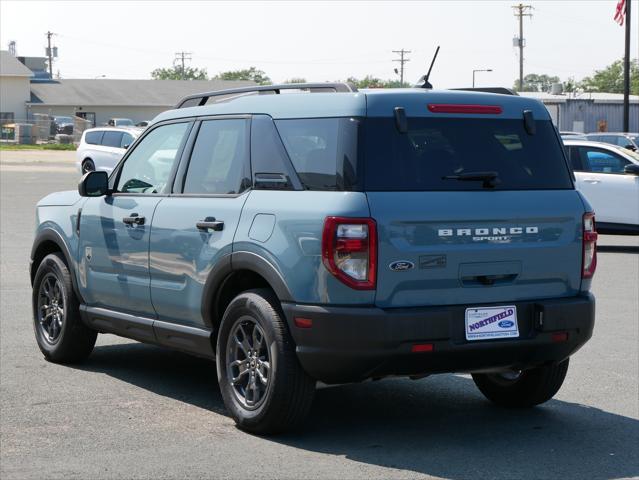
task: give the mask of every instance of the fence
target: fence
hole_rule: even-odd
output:
[[[0,141],[5,143],[28,144],[57,143],[79,143],[82,133],[88,128],[92,126],[90,121],[81,118],[74,115],[64,116],[52,116],[44,114],[33,114],[28,118],[19,118],[15,119],[7,118],[3,118],[0,122]]]

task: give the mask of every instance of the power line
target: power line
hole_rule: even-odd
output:
[[[521,4],[512,7],[515,11],[514,15],[518,17],[519,25],[519,37],[515,40],[517,40],[517,45],[519,49],[519,64],[520,62],[519,87],[520,91],[523,91],[523,63],[524,59],[523,54],[524,43],[523,30],[523,17],[532,17],[532,13],[528,13],[533,7],[529,5],[525,5]]]
[[[191,61],[192,59],[192,52],[187,52],[181,51],[183,52],[179,52],[175,53],[175,57],[174,64],[174,66],[176,62],[181,64],[181,68],[180,72],[181,78],[183,81],[185,78],[185,62],[186,60]]]
[[[407,58],[405,58],[405,54],[408,54],[412,52],[410,51],[402,49],[400,50],[393,50],[392,52],[400,55],[400,59],[394,59],[393,62],[399,62],[400,64],[400,86],[403,86],[404,82],[404,64],[409,61],[411,60]],[[397,72],[397,69],[394,70]]]

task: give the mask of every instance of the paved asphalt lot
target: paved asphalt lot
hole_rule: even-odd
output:
[[[554,400],[539,408],[523,411],[502,410],[485,401],[468,376],[440,375],[417,381],[396,379],[319,390],[305,432],[263,439],[239,432],[225,412],[215,377],[214,365],[208,361],[102,334],[91,358],[81,366],[61,366],[45,362],[36,345],[31,326],[30,288],[27,269],[33,229],[35,201],[51,191],[75,188],[77,177],[67,159],[70,153],[35,156],[0,151],[1,200],[0,441],[0,478],[366,478],[402,478],[433,477],[451,479],[500,478],[613,479],[639,476],[639,310],[639,238],[604,236],[593,290],[597,297],[597,322],[593,339],[573,357],[566,382]],[[38,163],[25,163],[25,158],[43,160]]]

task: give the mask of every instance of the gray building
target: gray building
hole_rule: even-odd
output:
[[[98,79],[62,79],[45,82],[34,82],[30,84],[31,92],[30,99],[26,103],[26,108],[29,115],[40,114],[67,116],[75,115],[86,119],[94,126],[104,125],[110,118],[125,117],[138,122],[152,119],[161,112],[174,107],[181,98],[195,93],[254,85],[254,83],[246,81],[196,80],[132,80]]]
[[[25,121],[27,116],[26,105],[30,98],[30,80],[33,75],[32,71],[25,66],[7,51],[0,51],[0,124],[12,123],[16,121]]]
[[[576,94],[570,93],[555,95],[543,92],[519,92],[521,96],[533,97],[542,101],[549,111],[554,123],[562,131],[574,131],[588,133],[602,131],[619,132],[623,130],[623,94],[597,92]],[[630,95],[630,123],[629,128],[631,132],[639,132],[639,95]]]

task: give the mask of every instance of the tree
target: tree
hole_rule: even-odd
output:
[[[585,77],[580,83],[580,87],[587,91],[615,93],[623,93],[624,87],[623,76],[624,72],[622,60],[617,60],[602,70],[596,70],[592,77]],[[635,95],[639,95],[639,60],[635,59],[631,61],[630,75],[631,87],[630,85],[631,94]]]
[[[560,83],[559,77],[555,76],[551,76],[544,74],[538,74],[532,73],[525,76],[523,80],[523,88],[519,88],[519,79],[515,80],[513,89],[516,91],[550,92],[553,83]]]
[[[362,79],[358,79],[354,77],[349,77],[346,81],[353,84],[358,88],[400,88],[410,86],[406,82],[402,85],[399,80],[382,80],[371,75],[367,75]]]
[[[270,78],[266,75],[264,71],[260,70],[253,66],[247,69],[232,71],[221,72],[213,78],[220,80],[243,80],[252,81],[260,85],[268,85],[272,83]]]
[[[307,81],[305,78],[299,77],[294,77],[290,79],[284,81],[285,85],[286,84],[305,83],[307,83]]]
[[[153,79],[158,80],[208,80],[207,70],[189,67],[185,67],[183,72],[181,66],[176,66],[169,68],[158,68],[152,71],[151,75]]]

